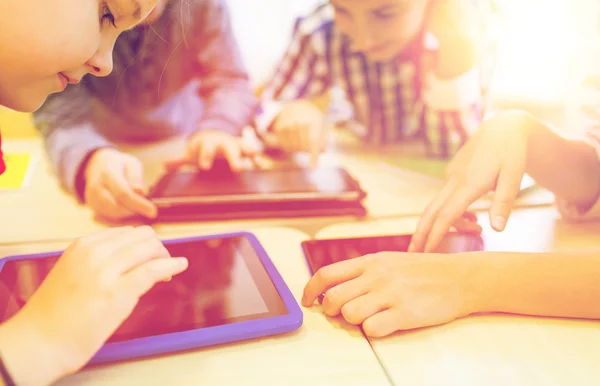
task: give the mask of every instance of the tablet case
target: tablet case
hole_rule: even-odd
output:
[[[105,344],[88,363],[88,365],[138,358],[221,344],[290,332],[299,328],[303,322],[303,313],[290,290],[287,286],[257,238],[250,232],[236,232],[235,233],[221,234],[169,240],[162,242],[166,244],[230,237],[246,237],[256,252],[279,294],[289,313],[284,315],[192,330],[125,341],[121,341]],[[63,252],[51,252],[38,254],[10,256],[0,260],[0,272],[6,262],[11,260],[38,259],[60,255]]]
[[[303,199],[282,201],[258,202],[233,202],[205,203],[180,203],[167,206],[158,205],[158,215],[155,221],[162,222],[207,221],[276,218],[335,216],[342,216],[363,217],[367,214],[362,202],[366,195],[357,180],[353,179],[344,169],[337,169],[345,180],[351,191],[356,193],[356,200],[325,199],[314,200],[310,199]],[[221,177],[231,174],[235,178],[234,172],[221,168],[214,168],[211,172],[197,172],[199,184],[204,183],[208,184],[217,177]],[[151,200],[157,196],[157,192],[161,191],[173,178],[173,174],[165,174],[152,189],[149,196]],[[269,173],[269,170],[256,170],[254,171],[244,171],[239,173],[249,173],[243,177],[249,178],[254,173]],[[311,170],[305,170],[305,173],[311,173]],[[299,169],[292,169],[297,173]]]

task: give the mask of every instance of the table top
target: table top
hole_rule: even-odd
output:
[[[60,381],[59,385],[103,385],[107,383],[129,385],[199,385],[203,384],[212,385],[225,384],[248,385],[282,384],[289,385],[389,385],[388,379],[364,336],[358,328],[341,321],[330,321],[319,312],[303,309],[304,317],[303,326],[297,331],[281,335],[222,345],[152,358],[90,368]],[[253,231],[263,246],[298,302],[309,275],[298,244],[309,237],[295,229],[279,228],[266,228]],[[9,255],[58,250],[64,247],[65,243],[39,243],[19,246],[0,246],[0,252]]]
[[[370,339],[371,344],[394,384],[429,385],[600,385],[600,369],[597,365],[597,359],[600,355],[600,324],[596,321],[588,321],[501,315],[470,316],[445,325],[408,332],[400,332],[384,338]],[[487,215],[481,215],[479,221],[484,226],[483,237],[487,249],[493,251],[528,251],[532,252],[600,250],[600,241],[597,237],[600,226],[600,222],[573,224],[563,222],[553,208],[519,210],[513,214],[505,232],[497,233],[490,228]],[[417,218],[379,220],[350,224],[338,224],[322,229],[317,235],[318,239],[410,233],[416,224]]]
[[[35,138],[23,140],[6,140],[3,146],[5,152],[29,152],[36,155],[39,160],[32,174],[30,184],[23,189],[14,191],[0,191],[0,207],[2,211],[0,218],[0,244],[4,244],[59,240],[66,241],[78,236],[98,231],[112,225],[95,218],[93,213],[61,188],[44,151],[41,140]],[[340,165],[358,180],[367,194],[364,204],[368,211],[367,219],[403,216],[417,216],[439,190],[439,181],[423,181],[417,176],[407,174],[397,169],[386,168],[370,153],[356,153],[342,154],[332,153],[322,156],[321,165]],[[217,221],[170,223],[153,225],[160,235],[175,234],[189,229],[222,231],[269,226],[292,226],[314,235],[315,228],[340,222],[352,222],[357,220],[351,217],[321,217],[317,218],[277,218],[221,222]],[[151,186],[164,172],[164,161],[183,153],[184,143],[180,137],[162,142],[144,146],[122,146],[123,150],[138,156],[145,165],[145,182]],[[527,206],[547,205],[552,201],[547,192],[541,191],[522,198],[521,204]],[[486,210],[490,204],[489,199],[483,199],[472,206],[476,210]],[[303,164],[302,156],[291,160],[279,161],[274,165],[285,165],[289,163]]]

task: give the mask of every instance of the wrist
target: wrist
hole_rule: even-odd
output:
[[[67,369],[60,365],[59,350],[53,347],[51,341],[23,317],[22,311],[0,326],[0,353],[6,369],[16,385],[48,385],[53,383],[63,376],[68,374]]]
[[[85,193],[87,177],[87,171],[91,161],[97,153],[106,148],[99,148],[89,151],[88,153],[82,160],[77,170],[75,177],[75,182],[74,186],[75,192],[81,203],[85,202]]]
[[[437,59],[435,69],[436,76],[441,79],[448,79],[455,78],[467,72],[474,67],[477,61],[477,48],[475,39],[467,35],[462,35],[457,34],[450,36],[445,36],[442,40],[438,39],[439,44],[439,48],[437,52]]]
[[[463,303],[462,315],[468,315],[483,312],[488,308],[488,298],[490,294],[486,280],[487,280],[488,270],[486,266],[487,257],[479,252],[468,252],[457,254],[452,258],[456,258],[459,264],[466,269],[461,285]]]

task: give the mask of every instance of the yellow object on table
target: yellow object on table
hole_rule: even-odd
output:
[[[3,154],[4,161],[6,165],[6,170],[0,177],[0,190],[16,190],[24,188],[29,183],[35,164],[35,160],[36,158],[33,153],[23,152],[17,153],[7,152]]]

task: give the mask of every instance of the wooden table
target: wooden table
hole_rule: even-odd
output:
[[[367,341],[359,330],[336,319],[328,319],[316,309],[304,310],[305,322],[301,330],[290,334],[86,370],[65,380],[62,384],[207,384],[358,384],[362,385],[395,384],[437,385],[540,384],[599,384],[600,374],[595,363],[600,353],[600,331],[598,323],[504,316],[472,317],[443,326]],[[156,230],[162,238],[170,238],[238,230],[252,230],[257,234],[298,300],[309,276],[298,244],[313,235],[327,237],[412,232],[417,220],[414,214],[419,213],[436,192],[437,188],[382,169],[375,156],[352,154],[344,156],[334,154],[323,157],[323,164],[340,164],[346,167],[370,193],[366,203],[370,213],[369,219],[324,218],[248,221],[225,223],[197,223],[157,225]],[[43,154],[39,140],[23,141],[7,141],[5,149],[36,151],[43,155],[30,187],[21,192],[0,192],[0,256],[58,249],[65,246],[64,241],[108,226],[95,220],[90,212],[60,190]],[[502,235],[486,236],[487,248],[494,250],[589,250],[598,248],[599,223],[573,225],[559,221],[553,209],[523,209],[515,212],[509,223],[509,229]],[[133,152],[146,162],[146,181],[153,182],[160,173],[162,159],[182,147],[182,142],[171,141],[149,147],[136,147]],[[490,203],[482,200],[478,209],[485,209]],[[544,205],[548,200],[534,200],[533,205]]]
[[[501,315],[469,317],[441,326],[414,331],[397,333],[385,338],[370,340],[372,347],[394,383],[399,385],[600,385],[600,367],[597,362],[600,357],[600,323],[593,321],[541,318]],[[523,209],[514,213],[505,232],[499,234],[491,230],[487,216],[481,215],[480,221],[485,227],[483,235],[487,249],[495,251],[600,251],[600,240],[597,236],[600,229],[600,222],[581,224],[568,224],[559,219],[555,209]],[[330,226],[318,233],[317,238],[329,238],[408,233],[414,229],[417,219],[402,218]]]
[[[106,228],[111,225],[98,220],[88,208],[78,203],[75,198],[62,190],[53,171],[39,138],[24,140],[6,140],[3,144],[5,152],[30,152],[40,157],[29,186],[19,191],[0,191],[0,245],[4,244],[46,241],[65,241]],[[368,219],[419,215],[439,190],[439,181],[424,180],[396,169],[388,168],[378,160],[373,149],[363,154],[349,151],[347,155],[335,153],[323,155],[321,165],[341,165],[357,178],[368,195],[364,203],[368,210]],[[201,231],[210,230],[217,232],[269,226],[292,226],[310,234],[316,232],[315,223],[320,227],[343,221],[348,222],[357,221],[350,217],[305,218],[250,220],[223,222],[208,222],[157,224],[155,228],[159,234],[166,236],[189,230]],[[182,139],[176,138],[161,143],[145,146],[122,146],[123,150],[139,156],[145,166],[145,182],[151,186],[164,172],[163,161],[181,155],[185,144]],[[520,205],[546,205],[552,201],[546,192],[541,191],[523,198]],[[477,210],[487,209],[491,202],[487,199],[483,199],[472,206]],[[302,156],[287,162],[304,163]]]

